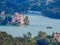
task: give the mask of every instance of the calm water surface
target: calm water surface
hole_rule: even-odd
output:
[[[41,16],[37,16],[42,14],[35,14],[37,15],[29,14],[23,14],[25,15],[29,15],[30,21],[30,25],[24,26],[0,26],[0,31],[4,31],[8,33],[9,34],[10,34],[15,37],[16,36],[24,36],[22,35],[28,33],[26,32],[31,32],[33,37],[37,35],[39,31],[43,31],[47,33],[48,34],[52,34],[54,32],[60,32],[60,20],[53,19]],[[54,27],[51,29],[47,29],[48,26]]]

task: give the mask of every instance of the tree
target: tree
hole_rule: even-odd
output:
[[[51,3],[49,3],[49,6],[48,4],[44,10],[42,10],[42,13],[43,15],[51,18],[60,19],[60,7],[59,3],[60,5],[60,0],[55,0]]]
[[[30,37],[33,35],[29,32],[27,32],[28,37],[32,38]]]
[[[38,37],[37,35],[38,39],[45,38],[46,37],[46,33],[41,31],[38,32]]]

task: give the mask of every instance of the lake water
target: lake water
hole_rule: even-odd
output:
[[[29,15],[30,21],[30,25],[24,26],[0,26],[0,31],[4,31],[11,35],[15,37],[18,36],[24,36],[22,35],[28,33],[26,32],[31,32],[33,37],[37,35],[39,31],[43,31],[47,33],[48,34],[52,34],[54,32],[60,32],[60,20],[48,18],[46,17],[44,17],[40,14],[23,14],[25,15]],[[54,27],[51,29],[47,29],[48,26]],[[40,15],[42,16],[39,16]]]

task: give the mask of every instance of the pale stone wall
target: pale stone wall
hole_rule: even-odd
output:
[[[21,25],[24,24],[24,16],[18,13],[15,13],[15,14],[12,19],[12,23],[15,23],[16,21],[20,23]]]

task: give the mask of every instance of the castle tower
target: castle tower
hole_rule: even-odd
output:
[[[19,25],[24,25],[24,16],[16,12],[14,16],[13,15],[12,23],[19,23]]]

